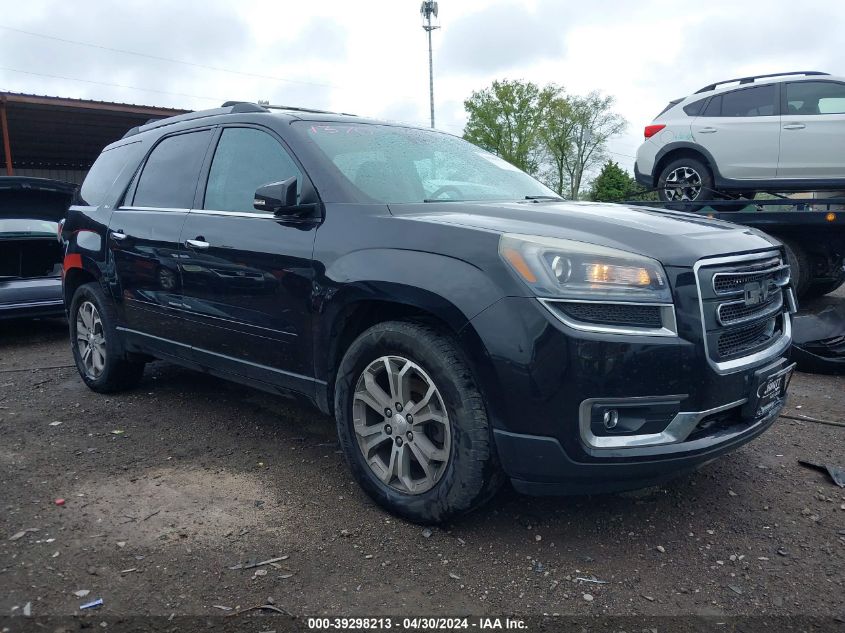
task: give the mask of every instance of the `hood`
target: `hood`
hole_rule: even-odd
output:
[[[399,217],[418,221],[458,225],[498,233],[514,233],[576,240],[624,250],[657,259],[665,265],[690,266],[699,259],[716,255],[763,250],[781,246],[776,240],[753,228],[691,214],[651,208],[599,203],[575,202],[504,203],[498,202],[448,202],[441,203],[390,205],[390,212]]]
[[[23,177],[0,177],[0,219],[33,219],[57,222],[63,218],[72,202],[77,186],[71,183],[50,179]]]

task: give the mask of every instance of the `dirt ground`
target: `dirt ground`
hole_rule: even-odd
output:
[[[161,363],[149,365],[142,387],[124,395],[102,396],[86,390],[71,363],[65,323],[58,321],[0,324],[0,615],[22,613],[27,603],[33,615],[75,614],[83,603],[102,597],[102,615],[216,614],[269,600],[295,614],[648,614],[782,614],[845,615],[845,493],[823,474],[798,465],[798,459],[845,466],[845,428],[783,418],[762,437],[696,473],[660,488],[620,495],[567,498],[527,498],[506,489],[487,507],[445,528],[428,531],[388,515],[372,504],[351,479],[338,451],[333,422],[308,406]],[[845,419],[845,376],[795,375],[786,412],[841,422]],[[275,564],[247,569],[233,566],[285,556]],[[52,366],[56,369],[7,371]]]

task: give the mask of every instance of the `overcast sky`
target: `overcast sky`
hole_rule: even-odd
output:
[[[428,123],[427,45],[420,21],[418,0],[373,0],[355,3],[341,0],[181,0],[159,1],[27,0],[0,17],[0,90],[198,109],[217,106],[229,98],[335,110],[422,124]],[[684,96],[710,82],[748,74],[813,69],[845,75],[845,3],[841,0],[766,1],[716,0],[690,5],[654,0],[594,0],[590,2],[557,0],[441,0],[440,29],[434,32],[435,92],[437,127],[459,135],[464,125],[463,99],[498,78],[525,79],[542,84],[556,82],[572,94],[599,90],[617,98],[617,111],[629,121],[628,132],[611,143],[612,156],[630,171],[643,128],[672,98]]]

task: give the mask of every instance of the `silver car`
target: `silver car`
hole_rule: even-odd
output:
[[[24,177],[0,177],[0,319],[57,316],[64,315],[61,279],[63,252],[57,237],[58,226],[72,200],[76,188],[73,184],[48,179]]]
[[[644,130],[645,140],[637,152],[635,175],[638,182],[650,189],[657,188],[659,197],[675,209],[692,211],[702,207],[701,200],[751,198],[758,190],[785,192],[845,188],[845,79],[813,70],[733,79],[708,85],[688,97],[672,101]]]

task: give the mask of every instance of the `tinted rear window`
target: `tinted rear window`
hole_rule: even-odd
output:
[[[134,206],[184,209],[192,207],[200,171],[211,134],[209,129],[164,138],[153,150],[145,164],[139,180],[133,202]]]
[[[80,203],[90,206],[98,206],[104,203],[106,196],[120,174],[130,161],[137,160],[142,146],[138,141],[107,150],[101,153],[87,175],[79,193]]]
[[[718,95],[713,97],[709,102],[704,110],[702,111],[701,116],[709,117],[716,116],[720,116],[721,112],[722,96]]]
[[[775,114],[775,99],[776,85],[767,85],[724,93],[722,97],[722,107],[721,116],[730,117],[741,117],[770,116]]]
[[[686,105],[683,109],[686,114],[690,116],[698,116],[706,103],[707,99],[705,98],[691,103]]]

